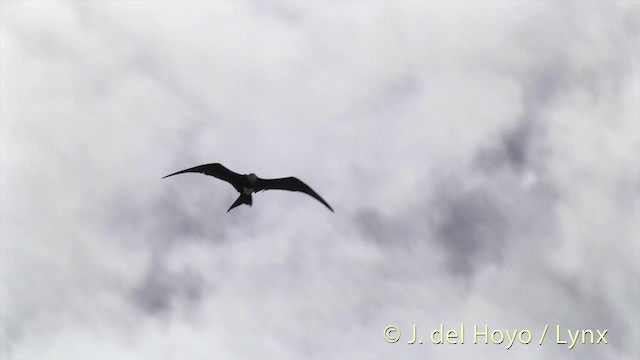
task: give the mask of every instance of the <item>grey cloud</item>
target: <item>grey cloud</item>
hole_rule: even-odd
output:
[[[82,358],[401,357],[568,357],[637,358],[639,345],[637,280],[638,193],[637,144],[638,5],[634,3],[571,4],[533,3],[513,4],[357,3],[324,5],[319,3],[46,3],[2,2],[1,212],[0,355],[7,358]],[[551,322],[578,327],[610,327],[612,342],[608,347],[584,347],[569,353],[557,346],[523,346],[509,353],[500,347],[414,348],[384,342],[380,333],[389,323],[431,325],[479,320],[519,328]],[[286,194],[264,196],[258,205],[226,214],[235,192],[225,183],[197,174],[161,180],[162,175],[208,161],[221,161],[233,169],[274,176],[295,171],[336,207],[336,214]]]
[[[133,289],[132,295],[134,303],[144,311],[154,316],[163,315],[171,311],[177,301],[184,302],[189,309],[196,311],[197,306],[203,295],[203,284],[202,280],[198,274],[191,271],[185,270],[176,273],[168,271],[161,263],[162,259],[156,259],[160,256],[156,256],[150,265],[145,276],[142,281],[137,287]]]
[[[475,164],[478,170],[490,173],[496,171],[504,170],[505,168],[520,174],[525,170],[531,170],[535,165],[531,148],[534,135],[534,129],[540,126],[532,121],[524,120],[518,123],[513,129],[507,129],[494,145],[481,149],[475,158]]]
[[[224,219],[221,212],[221,206],[213,205],[223,198],[212,191],[205,191],[212,186],[203,181],[188,181],[177,184],[170,184],[165,180],[166,192],[150,203],[140,202],[124,196],[121,192],[114,195],[107,208],[108,212],[104,215],[105,230],[117,236],[128,236],[134,234],[153,239],[151,243],[161,249],[170,250],[173,244],[186,241],[198,241],[203,240],[208,242],[217,243],[224,241],[226,236]]]
[[[496,199],[483,192],[472,192],[468,194],[461,194],[438,208],[444,208],[442,212],[443,223],[438,225],[437,238],[440,242],[449,252],[449,265],[453,273],[469,276],[474,273],[475,267],[489,264],[500,260],[504,247],[508,245],[510,225],[508,210],[503,208]]]
[[[380,245],[395,246],[407,244],[415,234],[416,227],[412,220],[402,216],[395,216],[391,217],[382,215],[380,211],[370,208],[365,208],[357,212],[353,219],[359,230],[365,237],[370,238]]]

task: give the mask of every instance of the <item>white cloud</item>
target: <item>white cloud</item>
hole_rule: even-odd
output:
[[[638,171],[640,74],[637,61],[640,24],[638,3],[450,3],[141,2],[2,3],[1,212],[1,354],[7,358],[65,358],[418,357],[636,358],[640,353],[639,310],[639,182]],[[162,175],[204,162],[220,162],[241,173],[254,172],[263,177],[298,176],[318,191],[337,210],[334,215],[306,196],[268,191],[254,196],[254,205],[224,213],[236,196],[228,185],[205,176],[187,175],[161,180]],[[406,345],[411,323],[424,330],[460,324],[531,330],[534,340],[530,345],[472,345],[438,345]],[[609,329],[607,345],[580,345],[571,351],[550,341],[538,347],[536,340],[546,323],[571,328]],[[401,327],[404,337],[396,344],[385,343],[381,332],[390,323]]]

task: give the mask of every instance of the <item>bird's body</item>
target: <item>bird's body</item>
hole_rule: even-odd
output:
[[[215,177],[228,182],[241,194],[227,211],[243,204],[252,205],[252,198],[251,194],[260,191],[275,189],[302,192],[311,196],[323,204],[333,212],[333,210],[328,203],[307,185],[300,180],[294,177],[290,177],[273,179],[263,179],[258,177],[253,173],[241,175],[230,170],[218,163],[201,165],[183,170],[177,172],[163,177],[164,178],[179,174],[191,172],[196,173],[201,173]]]

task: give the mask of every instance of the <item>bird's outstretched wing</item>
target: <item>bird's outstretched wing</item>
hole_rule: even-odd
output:
[[[319,195],[307,185],[300,180],[294,177],[285,177],[287,178],[268,179],[264,179],[258,178],[255,187],[255,191],[271,190],[272,189],[293,191],[306,193],[319,201],[323,204],[329,209],[333,212],[333,210],[329,204]]]
[[[235,188],[240,192],[242,191],[241,187],[242,181],[242,175],[236,173],[228,169],[219,163],[213,163],[209,164],[205,164],[183,170],[174,173],[163,177],[164,178],[179,174],[186,173],[204,173],[202,174],[213,176],[219,179],[229,182]]]

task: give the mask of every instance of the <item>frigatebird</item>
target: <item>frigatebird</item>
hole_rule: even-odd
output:
[[[252,207],[252,198],[251,194],[260,191],[275,189],[306,193],[322,203],[333,212],[331,206],[318,194],[302,181],[294,177],[290,177],[271,179],[263,179],[258,177],[253,173],[241,175],[230,170],[219,163],[213,163],[209,164],[205,164],[179,171],[163,177],[163,179],[174,175],[185,173],[201,173],[212,176],[230,183],[240,194],[240,195],[226,212],[228,212],[239,205],[246,204]]]

